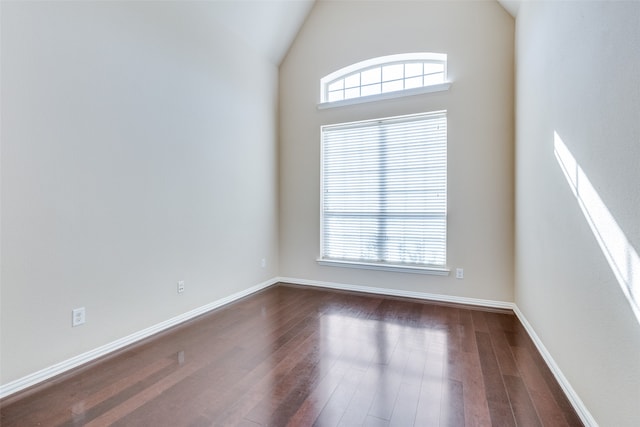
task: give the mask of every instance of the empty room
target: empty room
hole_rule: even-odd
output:
[[[0,0],[0,426],[639,426],[640,420],[640,1],[366,0],[55,1]]]

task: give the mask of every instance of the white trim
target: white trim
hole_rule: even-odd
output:
[[[339,107],[364,103],[390,99],[394,99],[404,97],[437,92],[448,91],[453,83],[449,82],[446,82],[438,84],[421,87],[410,89],[365,96],[337,101],[319,103],[316,107],[320,110]]]
[[[279,278],[273,278],[259,284],[189,311],[147,328],[61,362],[0,386],[0,399],[1,399],[54,377],[72,369],[97,359],[115,351],[201,315],[278,283]]]
[[[513,310],[514,304],[509,302],[463,297],[448,295],[435,294],[395,289],[373,287],[332,282],[326,282],[287,277],[279,277],[278,282],[307,286],[312,286],[333,289],[383,295],[418,299],[441,302],[452,303],[501,309]]]
[[[374,270],[408,273],[412,273],[433,275],[448,276],[450,271],[450,269],[443,267],[432,267],[408,265],[396,265],[388,264],[370,263],[354,261],[348,261],[324,259],[321,258],[316,260],[318,264],[323,266],[340,267]]]
[[[417,53],[413,53],[397,54],[373,58],[362,61],[342,68],[329,74],[321,79],[321,85],[323,86],[343,76],[346,76],[357,71],[366,69],[374,66],[378,66],[396,62],[421,61],[447,61],[447,54],[426,52],[419,52]]]
[[[580,398],[553,358],[540,339],[533,328],[519,308],[514,303],[513,310],[542,356],[545,362],[552,372],[575,410],[583,423],[588,427],[598,427],[598,424]]]
[[[403,297],[492,308],[511,309],[521,322],[540,353],[583,423],[588,427],[598,427],[598,424],[571,385],[524,315],[515,303],[509,302],[444,295],[385,288],[381,288],[332,282],[315,281],[288,277],[276,277],[242,291],[233,294],[192,310],[110,343],[0,386],[0,399],[7,397],[22,390],[40,383],[74,368],[87,363],[160,332],[254,293],[281,282],[299,285],[392,296]]]

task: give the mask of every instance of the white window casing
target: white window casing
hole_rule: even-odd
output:
[[[368,268],[446,274],[447,194],[447,119],[446,110],[412,115],[323,126],[321,130],[322,137],[321,198],[321,250],[320,263]]]
[[[322,78],[320,82],[320,103],[317,107],[321,109],[391,98],[448,90],[451,84],[447,81],[447,55],[439,53],[411,53],[385,56],[371,59],[347,66]]]

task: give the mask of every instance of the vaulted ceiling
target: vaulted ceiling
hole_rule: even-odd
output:
[[[274,65],[279,65],[311,10],[316,0],[248,0],[246,1],[215,1],[209,2],[203,16],[198,17],[205,26],[208,19],[213,20],[224,26],[259,52],[263,53]],[[522,0],[497,0],[514,18]]]
[[[207,4],[205,15],[197,19],[211,19],[224,26],[256,50],[264,54],[274,65],[279,65],[299,31],[316,0],[248,0],[246,1],[213,1]]]
[[[497,0],[505,9],[506,10],[515,18],[517,15],[520,5],[524,0]]]

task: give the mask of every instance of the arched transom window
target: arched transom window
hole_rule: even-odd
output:
[[[410,53],[379,57],[353,64],[330,74],[321,79],[321,104],[339,102],[359,98],[394,93],[397,97],[398,92],[409,91],[406,95],[425,92],[422,88],[426,88],[447,84],[447,55],[438,53]],[[448,89],[447,85],[442,89]]]

